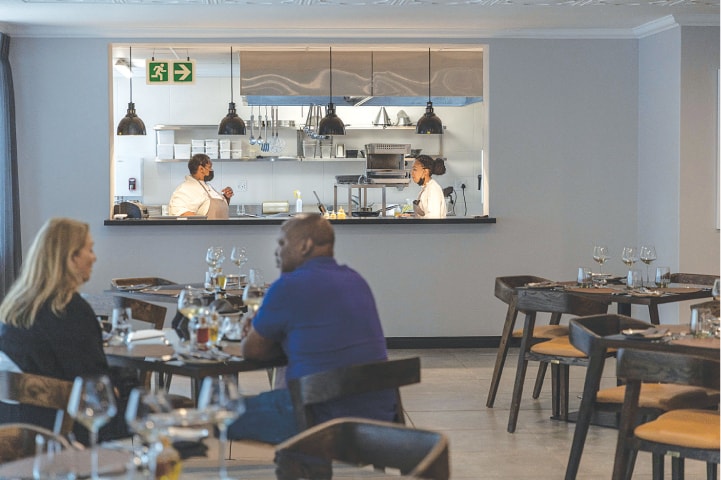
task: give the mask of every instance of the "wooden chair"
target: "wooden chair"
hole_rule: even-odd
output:
[[[74,420],[66,411],[72,387],[72,382],[55,378],[27,373],[20,373],[8,371],[0,371],[0,399],[21,404],[50,409],[57,411],[52,431],[56,434],[65,436],[72,431]]]
[[[46,447],[50,441],[55,442],[63,449],[70,448],[69,442],[63,437],[52,432],[52,431],[36,425],[24,423],[9,423],[0,425],[0,464],[28,457],[33,457],[36,453],[36,436],[40,434],[45,440]]]
[[[402,475],[437,480],[445,480],[450,478],[448,439],[442,433],[411,428],[392,423],[353,418],[341,418],[325,422],[301,433],[276,446],[275,454],[276,476],[277,480],[293,480],[302,478],[315,479],[332,479],[332,460],[355,465],[371,465],[398,469]]]
[[[532,335],[535,325],[536,314],[541,312],[582,316],[604,313],[608,310],[608,300],[598,300],[564,291],[532,289],[519,290],[517,301],[517,310],[526,312],[525,320],[518,361],[507,431],[511,433],[515,433],[528,360],[551,364],[552,376],[552,402],[553,418],[568,419],[568,389],[569,367],[573,365],[587,365],[588,359],[584,354],[571,346],[568,336],[559,337],[539,343],[533,343]]]
[[[716,479],[719,460],[720,438],[718,410],[684,409],[670,411],[649,422],[636,426],[640,392],[642,382],[665,382],[719,389],[719,360],[703,360],[692,356],[664,352],[623,349],[618,352],[617,376],[626,382],[626,392],[624,401],[614,464],[613,480],[629,479],[633,471],[637,451],[648,451],[652,453],[653,479],[663,479],[663,459],[666,454],[672,457],[672,479],[677,480],[684,479],[684,458],[700,460],[707,463],[707,479]]]
[[[568,463],[566,478],[575,478],[577,473],[591,419],[597,412],[608,411],[620,414],[624,402],[625,387],[621,386],[599,389],[605,361],[608,354],[603,337],[619,334],[626,329],[635,329],[642,330],[652,327],[652,325],[633,318],[620,315],[609,314],[581,317],[570,321],[570,341],[573,346],[586,354],[590,360],[587,369],[583,396],[578,416]],[[650,420],[669,410],[694,406],[710,407],[717,404],[719,399],[719,391],[696,386],[654,383],[645,383],[639,398],[639,413],[643,419]]]
[[[541,277],[527,275],[496,277],[494,295],[508,305],[504,326],[501,336],[486,404],[487,408],[493,408],[510,344],[511,338],[522,338],[523,330],[514,330],[516,321],[519,311],[517,307],[517,288],[533,283],[549,282],[550,280]],[[561,318],[561,313],[553,313],[547,325],[536,326],[533,331],[532,342],[542,341],[568,334],[568,327],[559,325]],[[546,371],[546,364],[540,364],[533,393],[534,400],[539,397]]]
[[[397,408],[395,422],[404,424],[405,420],[400,396],[399,387],[420,382],[420,357],[413,357],[404,359],[382,361],[355,365],[309,375],[296,379],[288,380],[288,388],[290,392],[299,429],[303,430],[317,424],[313,411],[314,405],[352,395],[395,388],[397,392]]]

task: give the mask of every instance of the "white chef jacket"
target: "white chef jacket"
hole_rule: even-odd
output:
[[[442,187],[431,177],[428,182],[423,185],[418,197],[418,204],[415,210],[417,218],[446,218],[447,208]]]
[[[185,181],[178,186],[173,193],[169,201],[168,210],[169,215],[174,216],[179,216],[186,212],[194,212],[194,214],[204,216],[208,214],[211,198],[225,200],[224,196],[207,183],[196,179],[189,175],[185,175]]]

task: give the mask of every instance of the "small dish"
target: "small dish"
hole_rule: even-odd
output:
[[[138,291],[142,290],[151,286],[152,285],[145,283],[140,284],[128,285],[122,286],[120,285],[116,287],[119,290],[134,292],[134,291]]]

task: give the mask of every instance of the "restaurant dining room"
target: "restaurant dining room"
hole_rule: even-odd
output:
[[[721,211],[719,1],[696,2],[394,1],[82,1],[6,0],[0,3],[0,176],[0,479],[381,479],[401,477],[436,479],[718,479],[719,450]]]

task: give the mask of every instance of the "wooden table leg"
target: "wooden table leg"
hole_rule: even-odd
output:
[[[516,309],[516,296],[514,295],[508,307],[507,313],[497,353],[497,356],[487,398],[486,407],[493,408],[501,376],[505,361],[509,348],[509,344],[511,336],[516,320],[518,313]]]

